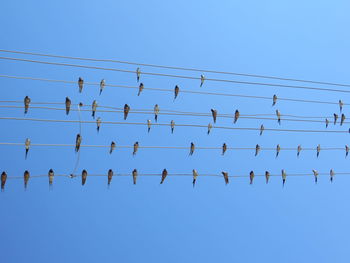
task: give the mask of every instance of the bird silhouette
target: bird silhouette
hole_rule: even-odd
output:
[[[24,109],[24,114],[27,114],[28,112],[30,102],[31,104],[31,99],[27,96],[25,96],[24,101],[24,105],[25,111]]]
[[[138,97],[140,95],[144,88],[144,84],[142,83],[141,82],[139,86]]]
[[[227,147],[226,143],[223,143],[222,150],[222,155],[224,155],[227,149]]]
[[[108,180],[108,186],[110,186],[112,179],[113,175],[113,171],[114,170],[110,169],[109,168],[107,176]]]
[[[236,123],[239,118],[240,114],[240,113],[237,109],[235,112],[234,119],[234,123]]]
[[[164,184],[163,183],[168,174],[167,170],[165,168],[162,172],[162,175],[160,184]]]
[[[30,139],[28,137],[25,141],[25,159],[27,159],[27,157],[31,143]]]
[[[158,115],[160,110],[158,105],[157,103],[154,107],[155,120],[157,123]]]
[[[179,93],[180,88],[179,87],[177,84],[174,89],[174,101],[176,99]]]
[[[137,169],[135,169],[132,171],[133,183],[135,186],[136,184],[138,174]]]
[[[265,171],[266,184],[268,184],[270,176],[270,173],[267,171]]]
[[[100,82],[100,90],[99,94],[100,96],[105,87],[105,81],[103,78]]]
[[[174,131],[175,125],[175,123],[172,119],[171,124],[171,133],[175,132]]]
[[[133,156],[135,156],[139,147],[139,143],[137,142],[135,142],[133,148]]]
[[[190,147],[190,151],[189,155],[193,155],[195,148],[195,146],[193,142],[192,141]]]
[[[24,188],[27,189],[28,182],[30,177],[30,175],[29,171],[26,170],[24,173]]]
[[[84,81],[80,76],[78,80],[79,93],[81,93],[83,89]]]
[[[205,79],[205,76],[203,75],[201,75],[201,82],[200,87],[202,87],[204,83]]]
[[[82,139],[81,135],[79,134],[77,134],[76,138],[76,142],[75,151],[78,152],[79,152],[80,147]]]
[[[193,170],[193,187],[194,187],[198,176],[198,172],[194,169]]]
[[[278,99],[276,94],[274,94],[273,97],[273,101],[272,106],[274,106],[276,104],[277,100]]]
[[[112,140],[110,147],[110,152],[108,153],[112,154],[112,153],[116,147],[116,143],[113,141]]]
[[[126,120],[129,112],[130,110],[130,106],[127,104],[125,104],[124,107],[124,120]]]
[[[71,103],[71,99],[70,101],[69,97],[66,97],[65,103],[66,109],[66,115],[68,115],[70,111]]]
[[[7,174],[4,170],[1,175],[1,191],[4,191],[7,178]]]
[[[250,171],[249,177],[250,179],[250,184],[253,184],[254,176],[255,176],[253,171]]]
[[[82,177],[81,175],[82,181],[82,186],[84,186],[86,182],[87,176],[88,175],[86,170],[84,169],[82,172]]]
[[[228,172],[223,171],[222,173],[225,181],[225,184],[226,186],[229,182]]]
[[[217,110],[213,109],[211,109],[213,120],[214,123],[216,123],[217,114]]]

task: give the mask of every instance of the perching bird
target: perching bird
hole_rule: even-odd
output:
[[[301,145],[298,145],[297,150],[297,156],[298,158],[302,149]]]
[[[95,118],[95,113],[98,105],[96,100],[94,100],[92,104],[92,117]]]
[[[281,115],[279,111],[280,110],[276,110],[277,119],[279,124],[281,124]]]
[[[174,101],[177,97],[180,89],[178,85],[176,85],[174,91]]]
[[[141,73],[139,66],[136,71],[137,78],[137,82],[139,82]]]
[[[4,191],[5,186],[7,178],[7,175],[5,171],[3,171],[1,175],[1,191]]]
[[[69,97],[66,97],[65,103],[66,109],[66,115],[68,115],[70,110],[71,104],[71,99],[70,101]]]
[[[87,176],[87,171],[84,169],[82,172],[82,186],[84,186],[86,182]]]
[[[24,187],[26,190],[28,182],[30,177],[30,175],[29,171],[26,170],[24,173]]]
[[[147,120],[148,132],[150,132],[151,126],[151,120]]]
[[[321,149],[320,144],[318,144],[317,149],[317,157],[318,157]]]
[[[346,156],[344,157],[347,157],[349,152],[349,148],[348,145],[345,145]]]
[[[227,147],[226,143],[223,143],[222,150],[222,155],[224,155],[227,149]]]
[[[277,158],[281,149],[279,144],[277,144],[276,149],[276,158]]]
[[[200,87],[202,87],[202,85],[203,85],[205,80],[205,76],[203,75],[201,75],[201,82]]]
[[[189,155],[193,155],[195,148],[195,146],[193,142],[192,141],[190,147],[190,151]]]
[[[333,169],[330,169],[330,181],[333,182],[333,178],[335,173],[334,173]]]
[[[30,101],[31,103],[31,99],[27,96],[25,96],[24,101],[24,109],[25,107],[24,113],[26,114],[28,112]]]
[[[97,127],[97,131],[99,132],[101,124],[101,122],[102,122],[100,117],[98,117],[96,121]]]
[[[259,154],[260,150],[260,148],[259,144],[257,144],[255,150],[255,156],[257,156]]]
[[[175,123],[172,119],[171,124],[171,133],[175,132],[174,131],[175,125]]]
[[[124,107],[124,120],[126,120],[129,112],[130,110],[130,106],[127,104],[125,104]]]
[[[194,188],[198,175],[197,171],[194,169],[193,170],[193,186]]]
[[[268,184],[270,175],[271,174],[267,171],[265,171],[266,184]]]
[[[342,109],[344,104],[342,101],[343,100],[339,100],[340,113],[341,111],[342,113]]]
[[[31,144],[31,142],[29,138],[28,137],[25,141],[25,159],[27,159],[27,155]]]
[[[250,179],[250,184],[253,184],[254,177],[254,173],[252,170],[250,173],[250,177],[249,175]]]
[[[133,180],[133,184],[136,185],[136,182],[138,174],[137,169],[134,169],[132,172]]]
[[[338,116],[335,112],[334,114],[334,126],[336,124],[338,117]]]
[[[109,151],[110,155],[116,147],[116,143],[113,141],[112,140],[110,147],[110,153]]]
[[[155,121],[157,122],[159,111],[159,107],[157,103],[154,107]]]
[[[139,143],[137,142],[135,142],[133,148],[133,156],[136,155],[137,149],[138,151]]]
[[[209,135],[212,128],[212,124],[210,122],[208,125],[208,129],[207,134]]]
[[[79,151],[82,139],[81,135],[79,134],[77,134],[76,139],[76,144],[75,151],[78,152]]]
[[[260,127],[260,136],[263,134],[264,130],[265,129],[263,123]]]
[[[140,95],[144,88],[144,84],[142,83],[141,82],[139,86],[138,97]]]
[[[213,120],[215,124],[216,122],[217,114],[217,110],[213,109],[211,109]]]
[[[225,185],[227,185],[229,182],[228,172],[224,172],[224,170],[222,173],[225,181]]]
[[[165,168],[162,172],[162,175],[160,184],[164,184],[163,183],[168,174],[167,170]]]
[[[318,175],[319,175],[318,171],[316,170],[312,170],[312,171],[314,175],[315,180],[315,184],[317,184]]]
[[[50,169],[48,173],[49,181],[49,186],[52,186],[53,183],[54,173],[53,169]]]
[[[282,170],[282,175],[283,187],[285,184],[287,175],[286,174],[285,170],[283,168]]]
[[[236,109],[234,119],[234,123],[236,123],[240,115],[240,112],[237,110]]]
[[[108,187],[110,185],[113,175],[113,170],[111,169],[108,170],[108,176],[107,174],[108,180]]]
[[[105,86],[105,81],[103,78],[100,82],[100,92],[99,94],[100,96]]]
[[[330,121],[326,118],[325,120],[326,124],[326,128],[328,128],[329,122]]]
[[[340,124],[341,126],[344,122],[346,118],[344,112],[341,116],[341,120]]]
[[[274,94],[273,97],[273,101],[272,106],[274,106],[276,104],[277,100],[278,99],[276,94]]]
[[[81,93],[83,89],[84,80],[80,77],[79,76],[78,83],[79,89],[79,93]]]

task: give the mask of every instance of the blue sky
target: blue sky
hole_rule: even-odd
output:
[[[6,191],[0,194],[1,217],[0,248],[1,262],[201,262],[347,262],[349,241],[348,223],[350,218],[346,203],[350,181],[348,177],[338,175],[332,185],[324,175],[315,186],[312,176],[287,178],[287,185],[282,189],[281,178],[273,177],[267,186],[261,176],[250,186],[248,178],[232,178],[229,185],[225,186],[223,178],[199,177],[193,190],[191,177],[169,177],[160,187],[158,177],[140,177],[135,187],[131,177],[115,177],[107,190],[107,178],[88,177],[86,185],[82,188],[80,178],[55,178],[53,191],[48,191],[48,178],[33,178],[24,192],[22,180],[7,180]],[[166,65],[171,65],[349,83],[349,1],[343,1],[129,1],[4,1],[1,11],[2,38],[0,48],[86,57],[108,58]],[[323,151],[317,159],[315,152],[303,152],[298,160],[295,152],[282,152],[276,160],[274,152],[262,152],[256,158],[253,151],[229,151],[222,157],[219,150],[197,151],[189,158],[187,150],[140,149],[134,158],[130,150],[120,149],[109,155],[107,149],[82,149],[77,173],[85,169],[91,174],[106,173],[111,168],[117,173],[130,173],[136,167],[140,173],[160,173],[166,167],[170,173],[190,173],[194,167],[200,173],[219,173],[225,169],[231,174],[248,175],[252,169],[259,175],[267,170],[275,174],[284,169],[290,173],[311,173],[312,168],[327,173],[330,168],[340,172],[350,171],[343,152]],[[83,102],[90,105],[95,98],[101,104],[122,107],[127,102],[133,109],[150,108],[158,103],[161,109],[207,112],[214,108],[223,113],[233,113],[237,109],[246,114],[276,112],[269,101],[181,93],[174,103],[172,94],[147,91],[137,98],[137,91],[109,87],[99,96],[98,87],[88,86],[79,95],[77,85],[20,80],[0,79],[3,92],[0,100],[22,100],[27,94],[34,101],[63,102],[68,95],[74,103]],[[325,147],[343,147],[349,140],[348,134],[265,133],[262,137],[256,132],[215,130],[208,136],[205,129],[176,127],[173,136],[168,127],[153,127],[148,135],[146,127],[102,125],[99,135],[94,124],[84,124],[82,128],[83,144],[108,144],[113,140],[122,145],[131,145],[137,140],[142,145],[188,146],[193,141],[199,146],[220,146],[225,142],[231,147],[253,147],[258,143],[264,147],[296,147],[299,143],[306,147],[315,147],[319,143]],[[73,148],[32,147],[25,161],[23,147],[1,146],[1,168],[11,176],[22,176],[26,168],[34,175],[46,174],[51,167],[58,174],[70,174],[77,160]],[[110,84],[137,85],[135,75],[123,73],[13,62],[0,60],[0,74],[49,78],[75,81],[80,76],[91,82],[98,82],[103,78]],[[24,142],[28,136],[35,143],[74,143],[79,124],[36,123],[2,120],[1,142]],[[206,91],[299,98],[349,102],[348,94],[207,82],[202,89]],[[338,106],[281,102],[276,107],[283,113],[316,116],[330,115],[339,111]],[[181,89],[200,90],[199,81],[143,76],[141,81],[148,87],[172,89],[177,84]],[[27,117],[76,120],[79,116],[74,112],[68,116],[61,112],[30,109]],[[160,116],[159,122],[168,123],[173,119],[178,122],[208,124],[210,118]],[[279,128],[277,122],[240,119],[236,127],[259,127],[263,122],[265,127]],[[324,129],[324,124],[282,123],[281,128],[302,129]],[[23,109],[1,109],[0,117],[23,117]],[[122,114],[98,113],[103,120],[122,121]],[[154,116],[130,114],[128,121],[143,122]],[[135,66],[99,63],[103,66],[136,70]],[[231,120],[219,119],[217,124],[231,126]],[[91,112],[81,114],[84,120],[91,120]],[[235,80],[252,80],[236,76]],[[185,73],[198,77],[199,73]],[[221,77],[207,73],[208,77]],[[183,72],[169,71],[175,75]],[[350,111],[344,107],[345,115]],[[331,125],[332,130],[340,129]]]

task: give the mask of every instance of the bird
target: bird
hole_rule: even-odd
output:
[[[108,185],[109,187],[113,176],[113,171],[114,170],[110,169],[109,168],[107,176],[108,178]]]
[[[82,186],[84,186],[86,182],[87,176],[87,171],[84,169],[82,172]]]
[[[99,132],[101,124],[101,122],[102,122],[100,117],[99,116],[96,120],[97,127],[97,131]]]
[[[31,144],[31,142],[29,138],[28,137],[25,141],[25,159],[27,159],[28,152]]]
[[[190,147],[190,151],[189,155],[193,155],[195,148],[195,146],[193,142],[192,141]]]
[[[116,143],[113,141],[112,140],[110,147],[110,152],[108,153],[112,154],[113,151],[116,147]]]
[[[140,95],[144,88],[144,84],[142,83],[141,82],[139,86],[138,97]]]
[[[346,153],[345,157],[347,157],[349,152],[349,146],[347,145],[345,145],[345,149]]]
[[[159,111],[159,107],[157,103],[154,107],[155,121],[157,122]]]
[[[98,105],[96,100],[94,100],[92,104],[92,117],[95,118],[95,113]]]
[[[171,124],[171,133],[173,133],[174,132],[175,124],[174,120],[172,120],[170,126]]]
[[[124,107],[124,120],[126,120],[129,112],[130,110],[130,106],[127,104],[125,104]]]
[[[259,154],[260,148],[259,144],[257,144],[255,150],[255,156],[257,156]]]
[[[76,142],[75,151],[78,152],[79,151],[82,139],[81,135],[79,134],[77,134],[76,138]]]
[[[335,173],[334,173],[333,169],[330,169],[330,181],[333,182],[333,178]]]
[[[281,174],[282,172],[282,177],[283,185],[284,187],[286,180],[286,176],[287,176],[285,171],[283,168],[282,170]]]
[[[320,144],[318,144],[317,149],[317,157],[319,157],[319,154],[321,149]]]
[[[162,172],[162,175],[160,184],[164,184],[163,183],[168,174],[167,170],[165,168]]]
[[[81,93],[83,89],[84,80],[80,77],[79,76],[78,83],[79,89],[79,93]]]
[[[177,97],[180,89],[178,85],[176,85],[174,89],[174,101]]]
[[[133,156],[135,156],[139,146],[139,143],[137,142],[135,142],[133,148]]]
[[[151,127],[151,120],[147,120],[148,132],[149,134]]]
[[[24,187],[26,190],[28,182],[30,177],[30,175],[29,171],[26,170],[24,173]]]
[[[222,155],[224,155],[227,149],[227,147],[226,143],[223,143],[222,150]]]
[[[202,84],[203,86],[205,79],[205,77],[202,73],[201,78],[201,82],[200,87],[202,87]]]
[[[7,178],[7,174],[4,170],[1,175],[1,191],[4,191],[5,186]]]
[[[276,149],[276,158],[277,158],[281,149],[279,144],[277,144]]]
[[[225,185],[227,185],[229,182],[228,172],[222,171],[223,176],[225,181]]]
[[[213,120],[214,123],[216,123],[217,114],[217,110],[213,109],[211,109]]]
[[[139,82],[141,74],[140,68],[138,67],[136,71],[137,78],[137,82]]]
[[[260,136],[263,134],[264,130],[265,129],[263,123],[260,127]]]
[[[250,180],[250,184],[253,184],[254,176],[254,172],[252,171],[250,171],[250,176],[249,174]]]
[[[338,116],[335,112],[334,114],[334,126],[336,124],[338,117]]]
[[[342,101],[343,100],[339,100],[340,113],[341,111],[342,113],[342,109],[344,104]]]
[[[210,122],[208,125],[208,129],[207,134],[209,135],[212,128],[212,124]]]
[[[340,126],[341,124],[342,126],[346,118],[344,113],[342,113],[341,118]]]
[[[279,124],[281,124],[281,115],[279,111],[280,110],[276,110],[277,119]]]
[[[132,172],[133,180],[133,184],[136,185],[136,182],[138,174],[137,169],[134,169]]]
[[[318,175],[319,175],[318,171],[313,169],[312,171],[314,175],[315,179],[315,184],[317,184]]]
[[[24,109],[25,107],[24,114],[26,114],[27,113],[29,108],[29,104],[31,103],[31,99],[27,96],[25,96],[24,101]]]
[[[271,174],[267,171],[265,171],[266,184],[268,184],[270,175]]]
[[[274,94],[273,97],[273,101],[272,106],[274,106],[276,104],[277,100],[278,99],[276,94]]]
[[[234,123],[236,123],[240,115],[240,113],[237,109],[235,112],[234,119]]]
[[[70,110],[71,104],[71,99],[70,101],[69,97],[66,97],[65,103],[66,109],[66,115],[68,115]]]
[[[99,94],[100,96],[105,86],[105,81],[103,78],[100,82],[100,90]]]
[[[325,121],[326,125],[326,129],[327,127],[328,129],[329,121],[326,117]]]
[[[297,156],[298,158],[302,149],[301,145],[298,145],[297,150]]]
[[[49,181],[49,186],[52,186],[53,183],[54,173],[53,169],[50,169],[48,173]]]
[[[195,185],[198,175],[198,173],[194,168],[192,172],[193,172],[193,187],[195,187]]]

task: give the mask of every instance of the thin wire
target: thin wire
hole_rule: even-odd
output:
[[[206,81],[221,82],[241,84],[248,85],[255,85],[266,86],[286,88],[304,89],[313,90],[324,91],[344,93],[350,93],[350,90],[344,90],[324,88],[320,88],[305,86],[290,85],[270,83],[254,82],[241,81],[222,79],[210,78],[206,78]],[[51,62],[34,60],[24,59],[5,57],[0,57],[0,59],[5,60],[18,61],[34,63],[41,64],[61,66],[72,67],[101,70],[118,72],[129,73],[135,74],[135,71],[128,70],[122,69],[111,68],[91,66],[74,64]],[[187,76],[181,75],[167,74],[151,72],[142,72],[143,75],[159,76],[166,77],[186,79],[196,80],[200,80],[202,78],[198,77]]]
[[[58,55],[29,52],[9,50],[0,49],[0,53],[1,52],[30,55],[45,57],[70,59],[86,61],[103,62],[108,62],[124,64],[132,65],[149,67],[158,68],[169,69],[198,72],[231,75],[249,77],[258,78],[279,80],[288,81],[309,83],[316,84],[347,87],[350,87],[350,85],[348,84],[329,82],[318,81],[301,79],[272,76],[254,74],[231,72],[224,71],[208,70],[195,68],[191,68],[171,66],[159,65],[153,64],[139,63],[127,61],[108,59],[85,58],[81,57],[64,56]]]

